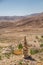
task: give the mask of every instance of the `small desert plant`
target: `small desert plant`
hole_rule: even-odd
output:
[[[18,49],[22,49],[23,47],[21,43],[18,45]]]
[[[43,35],[40,37],[43,38]]]
[[[40,52],[36,49],[30,49],[30,54],[32,54],[32,55],[37,53]]]
[[[39,52],[43,52],[43,48],[42,47],[39,51]]]
[[[2,60],[1,54],[0,56],[0,60]]]
[[[12,47],[12,45],[8,47],[11,49],[11,53],[14,54],[14,47]]]
[[[19,65],[22,65],[22,62],[20,60]]]
[[[2,49],[1,45],[0,47],[0,51]]]
[[[42,43],[43,43],[43,39],[41,37],[38,41]]]
[[[43,47],[43,43],[39,45],[41,46],[39,47]]]
[[[11,54],[9,53],[5,53],[5,57],[9,59]]]

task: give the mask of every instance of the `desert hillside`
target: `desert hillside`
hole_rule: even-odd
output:
[[[22,16],[12,17],[14,16],[10,17],[6,16],[7,17],[0,17],[0,28],[11,28],[20,27],[18,28],[22,27],[23,29],[23,27],[30,28],[43,28],[43,13],[38,13],[40,14],[35,14],[26,16]]]

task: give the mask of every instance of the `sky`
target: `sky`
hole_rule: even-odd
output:
[[[0,0],[0,16],[20,16],[29,15],[35,13],[39,13],[43,12],[43,0]]]

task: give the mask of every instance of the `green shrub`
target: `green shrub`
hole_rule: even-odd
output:
[[[41,39],[43,38],[39,39],[39,42],[43,43],[43,39]]]
[[[39,50],[41,51],[39,52],[43,52],[43,48]]]
[[[43,36],[40,37],[43,38]]]
[[[11,53],[14,54],[14,47],[12,47],[12,45],[8,47],[11,49]]]
[[[18,45],[18,49],[22,49],[23,47],[21,43]]]
[[[1,45],[0,47],[0,51],[2,49]]]
[[[43,47],[43,43],[39,45],[41,46],[39,47]]]
[[[30,49],[30,54],[32,54],[32,55],[37,53],[40,52],[36,49]]]
[[[11,54],[9,53],[5,53],[5,58],[6,56],[9,60]]]
[[[22,65],[22,62],[19,62],[19,65]]]
[[[2,60],[2,57],[0,55],[0,60]]]

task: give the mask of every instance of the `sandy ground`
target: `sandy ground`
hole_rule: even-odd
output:
[[[36,30],[30,30],[30,31],[28,30],[28,31],[22,31],[22,29],[21,30],[19,29],[15,31],[15,29],[0,29],[0,46],[5,47],[5,46],[8,46],[11,45],[11,44],[15,46],[15,45],[18,45],[19,43],[22,43],[23,44],[24,43],[24,36],[26,36],[26,39],[27,39],[27,43],[31,45],[32,44],[32,47],[36,46],[36,48],[40,48],[39,44],[40,44],[40,42],[38,42],[38,40],[36,38],[37,35],[40,38],[40,36],[42,36],[43,35],[43,29],[39,29],[39,30],[37,29],[37,31]],[[0,65],[10,65],[11,62],[11,65],[14,65],[14,63],[17,63],[20,60],[23,59],[23,55],[17,56],[15,55],[10,57],[10,59],[6,59],[5,57],[2,61],[0,60]],[[37,60],[40,60],[36,57],[37,55],[34,55],[33,58],[36,58]],[[2,43],[1,39],[4,39]],[[30,49],[31,47],[28,48]],[[8,40],[10,40],[9,42]],[[35,40],[36,42],[34,42]],[[38,55],[39,55],[39,54]]]

